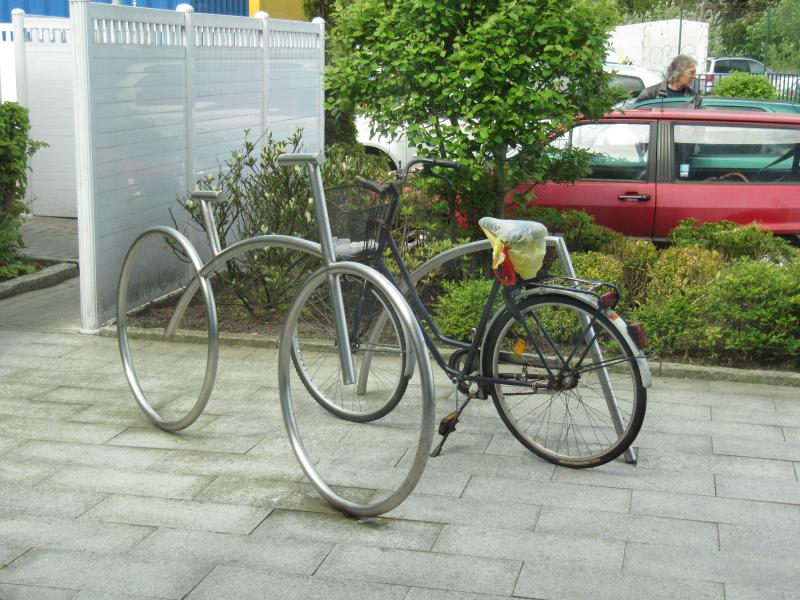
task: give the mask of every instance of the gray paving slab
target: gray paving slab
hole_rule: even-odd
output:
[[[737,477],[718,475],[716,479],[717,495],[721,497],[734,498],[800,505],[800,482],[794,481],[778,481],[769,479]]]
[[[646,492],[634,490],[631,505],[631,513],[684,519],[733,524],[774,526],[781,524],[787,528],[795,530],[800,529],[800,506],[756,501],[660,492]]]
[[[620,512],[628,512],[630,507],[631,491],[598,486],[588,486],[532,481],[519,481],[511,479],[476,476],[471,478],[463,496],[469,498],[490,502],[496,499],[502,501],[541,505],[561,506],[582,510],[602,510]]]
[[[385,516],[401,519],[441,523],[472,525],[478,523],[489,527],[530,530],[534,527],[541,511],[541,506],[495,500],[491,502],[467,498],[448,498],[444,501],[441,497],[414,492],[396,508],[389,512]]]
[[[239,564],[261,569],[312,575],[317,568],[332,549],[334,544],[309,539],[295,540],[265,535],[260,536],[228,534],[167,528],[162,528],[142,542],[130,553],[131,557],[146,559],[161,557],[168,560],[179,556],[194,563],[200,562],[211,565],[224,564]]]
[[[76,590],[37,586],[31,586],[8,584],[0,584],[0,597],[4,600],[73,600],[78,592]]]
[[[0,464],[0,484],[14,484],[32,486],[53,474],[58,468],[51,465],[40,465],[27,462],[16,461],[6,458]]]
[[[122,554],[126,553],[154,531],[148,527],[102,523],[86,520],[35,516],[18,513],[1,512],[0,517],[0,538],[27,547],[72,550],[101,553]]]
[[[196,497],[197,501],[204,501],[251,506],[267,509],[278,508],[317,512],[330,512],[335,510],[322,499],[311,484],[306,482],[291,482],[267,479],[220,477]],[[333,490],[352,501],[364,503],[373,497],[375,490],[350,487],[332,486]]]
[[[714,523],[631,514],[600,511],[582,511],[544,506],[535,527],[535,532],[560,535],[578,539],[587,537],[628,542],[656,542],[664,545],[697,547],[717,550],[719,546],[718,526]]]
[[[749,525],[719,523],[720,550],[732,552],[745,552],[762,556],[776,555],[781,556],[798,555],[800,551],[800,530],[796,527],[774,522],[770,523],[760,522]]]
[[[184,499],[189,500],[193,498],[213,481],[212,477],[171,473],[159,473],[152,471],[139,471],[79,466],[66,466],[40,482],[36,488],[41,489],[53,488],[60,489],[92,491],[109,494],[141,495],[154,497]]]
[[[693,453],[671,452],[663,452],[644,447],[639,453],[637,466],[647,468],[727,475],[761,477],[788,480],[794,480],[795,476],[791,462],[785,459],[781,460],[774,460],[735,455],[724,455],[720,453],[709,455]]]
[[[796,589],[782,589],[766,586],[755,586],[731,584],[725,584],[725,596],[726,600],[800,600],[800,590]]]
[[[50,490],[3,484],[0,487],[0,511],[17,512],[48,517],[76,518],[101,501],[105,496],[99,493],[58,490]]]
[[[296,576],[275,572],[223,565],[219,566],[192,591],[186,600],[262,600],[270,594],[279,590],[281,598],[287,600],[403,600],[408,590],[405,586],[390,585],[352,580],[337,580],[316,576]]]
[[[275,510],[253,531],[251,537],[255,539],[290,538],[323,542],[351,544],[418,550],[430,550],[442,531],[442,524],[418,522],[388,518],[343,518],[339,515],[312,513],[301,513],[297,511]]]
[[[709,581],[694,581],[686,579],[600,571],[595,569],[571,566],[567,567],[533,561],[525,563],[514,591],[515,597],[543,599],[557,598],[563,599],[622,600],[640,600],[644,598],[652,600],[724,600],[725,594],[721,583]]]
[[[522,564],[520,560],[470,557],[466,556],[394,549],[376,548],[365,546],[337,545],[323,563],[317,572],[321,576],[351,580],[365,580],[371,582],[469,592],[511,594]]]
[[[594,469],[578,470],[558,467],[555,471],[553,481],[572,484],[600,486],[623,489],[632,489],[708,495],[715,495],[714,475],[710,473],[698,473],[682,471],[647,468],[640,465],[634,466],[618,460]]]
[[[502,529],[477,526],[446,525],[434,546],[433,551],[447,554],[509,559],[548,564],[587,566],[603,571],[617,571],[621,569],[625,546],[624,541],[604,539],[590,535],[583,535],[576,537],[515,529]]]
[[[150,497],[123,496],[115,495],[107,497],[82,515],[82,518],[107,522],[160,527],[173,527],[209,531],[246,534],[252,531],[270,511],[259,508],[217,503],[188,501]]]
[[[640,574],[652,576],[703,580],[736,584],[797,589],[800,584],[800,572],[797,568],[796,556],[758,556],[750,554],[690,548],[680,548],[651,544],[628,543],[626,547],[623,572],[627,574]]]
[[[262,439],[258,436],[214,435],[202,434],[193,430],[185,430],[177,434],[170,433],[149,427],[129,427],[118,433],[107,441],[111,445],[134,447],[145,447],[163,449],[197,450],[213,452],[245,453],[252,448]]]
[[[103,592],[126,593],[174,599],[184,598],[211,570],[205,565],[193,565],[177,560],[136,560],[126,556],[33,549],[0,571],[0,582],[30,585],[45,585],[55,587],[92,590]]]

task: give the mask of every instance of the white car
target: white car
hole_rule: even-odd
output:
[[[356,117],[357,140],[365,149],[367,153],[387,156],[393,169],[403,167],[411,160],[417,156],[416,148],[409,144],[404,131],[398,130],[397,135],[391,138],[376,134],[372,135],[370,119],[360,115]],[[664,81],[663,75],[650,69],[617,63],[604,63],[604,71],[613,74],[611,85],[624,88],[632,97],[636,97],[644,88]]]

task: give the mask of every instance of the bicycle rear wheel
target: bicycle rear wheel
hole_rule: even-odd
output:
[[[628,448],[640,430],[646,409],[646,394],[638,364],[632,350],[608,317],[589,304],[574,298],[556,294],[543,294],[524,297],[517,306],[525,322],[525,327],[506,310],[496,320],[486,335],[482,359],[482,370],[485,375],[527,383],[528,387],[494,383],[490,388],[496,408],[508,429],[524,446],[549,462],[574,468],[593,467],[613,460]]]
[[[392,410],[403,396],[411,376],[406,340],[396,312],[383,292],[358,273],[346,273],[339,276],[348,327],[348,335],[356,373],[356,384],[343,385],[332,308],[327,279],[322,280],[307,294],[300,307],[294,332],[291,357],[301,381],[311,396],[323,407],[340,418],[355,422],[367,422],[383,417]]]

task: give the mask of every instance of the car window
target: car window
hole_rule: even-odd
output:
[[[749,68],[749,72],[753,74],[765,74],[765,69],[763,65],[756,61],[748,61]]]
[[[592,153],[591,164],[591,172],[586,179],[621,180],[642,180],[646,178],[649,151],[650,125],[646,123],[591,123],[575,127],[571,133],[571,143],[573,147],[585,149]]]
[[[638,77],[622,75],[614,73],[610,85],[613,87],[621,87],[632,97],[636,97],[645,88],[643,81]]]
[[[674,158],[673,180],[678,181],[728,183],[750,183],[797,182],[800,178],[797,168],[793,168],[795,154],[800,153],[800,128],[785,128],[754,126],[723,126],[696,124],[673,124]]]
[[[720,60],[715,63],[714,68],[714,73],[730,73],[733,69],[733,61],[725,60]]]
[[[702,108],[716,111],[720,110],[727,111],[739,111],[762,112],[767,112],[765,108],[761,107],[751,106],[721,105],[711,105],[709,106],[704,104]]]

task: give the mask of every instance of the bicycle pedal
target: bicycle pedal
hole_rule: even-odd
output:
[[[456,430],[456,424],[459,422],[458,413],[452,412],[444,417],[440,422],[438,430],[439,434],[446,437],[450,433]]]

